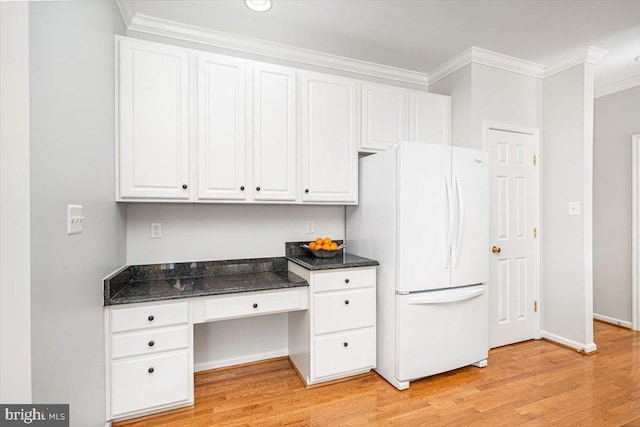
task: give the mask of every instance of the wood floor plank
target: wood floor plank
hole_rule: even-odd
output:
[[[467,367],[413,382],[408,390],[398,391],[374,372],[347,381],[306,389],[288,360],[284,358],[243,366],[202,372],[195,375],[195,406],[148,417],[116,423],[116,427],[295,426],[321,427],[328,426],[472,426],[476,427],[549,426],[615,426],[640,427],[640,333],[594,321],[594,333],[599,352],[592,356],[586,356],[546,341],[536,340],[505,346],[490,351],[488,368]]]

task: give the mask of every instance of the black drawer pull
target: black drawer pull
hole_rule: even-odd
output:
[[[154,368],[153,367],[149,367],[151,368],[148,368],[148,373],[152,374],[154,372]]]
[[[349,304],[349,300],[345,300],[344,302],[347,306]]]
[[[153,315],[149,315],[151,316],[148,316],[148,321],[152,321],[154,320],[154,316]]]
[[[345,279],[345,283],[348,284],[349,283],[349,279],[347,279],[349,278]]]
[[[346,347],[348,347],[348,342],[343,342],[343,346]]]
[[[305,189],[304,191],[305,193],[309,193],[309,189]]]
[[[182,187],[182,188],[186,190],[188,188],[187,184],[183,184]]]
[[[256,303],[254,303],[253,306],[254,310],[256,308],[258,308],[258,304]]]
[[[240,186],[240,190],[243,191],[245,190],[245,187],[244,186]]]
[[[155,343],[154,343],[153,339],[152,341],[149,341],[148,344],[149,347],[153,347]]]

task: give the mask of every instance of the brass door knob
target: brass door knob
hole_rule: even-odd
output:
[[[495,254],[499,254],[501,252],[501,248],[496,246],[493,246],[492,248],[492,252]]]

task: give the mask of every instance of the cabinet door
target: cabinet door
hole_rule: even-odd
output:
[[[130,39],[119,39],[118,100],[118,120],[119,124],[117,165],[118,185],[117,200],[136,199],[189,200],[191,196],[189,174],[189,51],[181,48]]]
[[[447,96],[421,92],[410,91],[410,125],[409,140],[417,142],[424,142],[450,145],[450,98]]]
[[[246,61],[214,54],[197,53],[197,173],[198,180],[197,189],[197,200],[245,200],[248,192],[245,188],[248,184],[246,180],[246,168],[245,164],[246,140],[245,133],[246,129],[245,110],[246,106],[245,91]]]
[[[408,104],[407,99],[407,91],[392,87],[362,83],[362,135],[360,148],[364,150],[385,150],[391,145],[406,139],[407,117]]]
[[[256,62],[253,69],[253,146],[254,150],[253,163],[253,200],[286,201],[295,201],[297,192],[296,182],[297,178],[296,167],[297,163],[296,134],[296,75],[294,69],[269,65]]]
[[[304,72],[302,80],[302,158],[303,192],[302,198],[303,202],[357,203],[357,128],[356,85],[353,80],[309,72]]]

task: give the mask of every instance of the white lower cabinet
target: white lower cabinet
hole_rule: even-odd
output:
[[[289,357],[304,380],[309,385],[342,378],[367,372],[376,366],[376,267],[365,267],[318,271],[309,271],[291,262],[288,269],[309,282],[309,310],[289,314]]]

